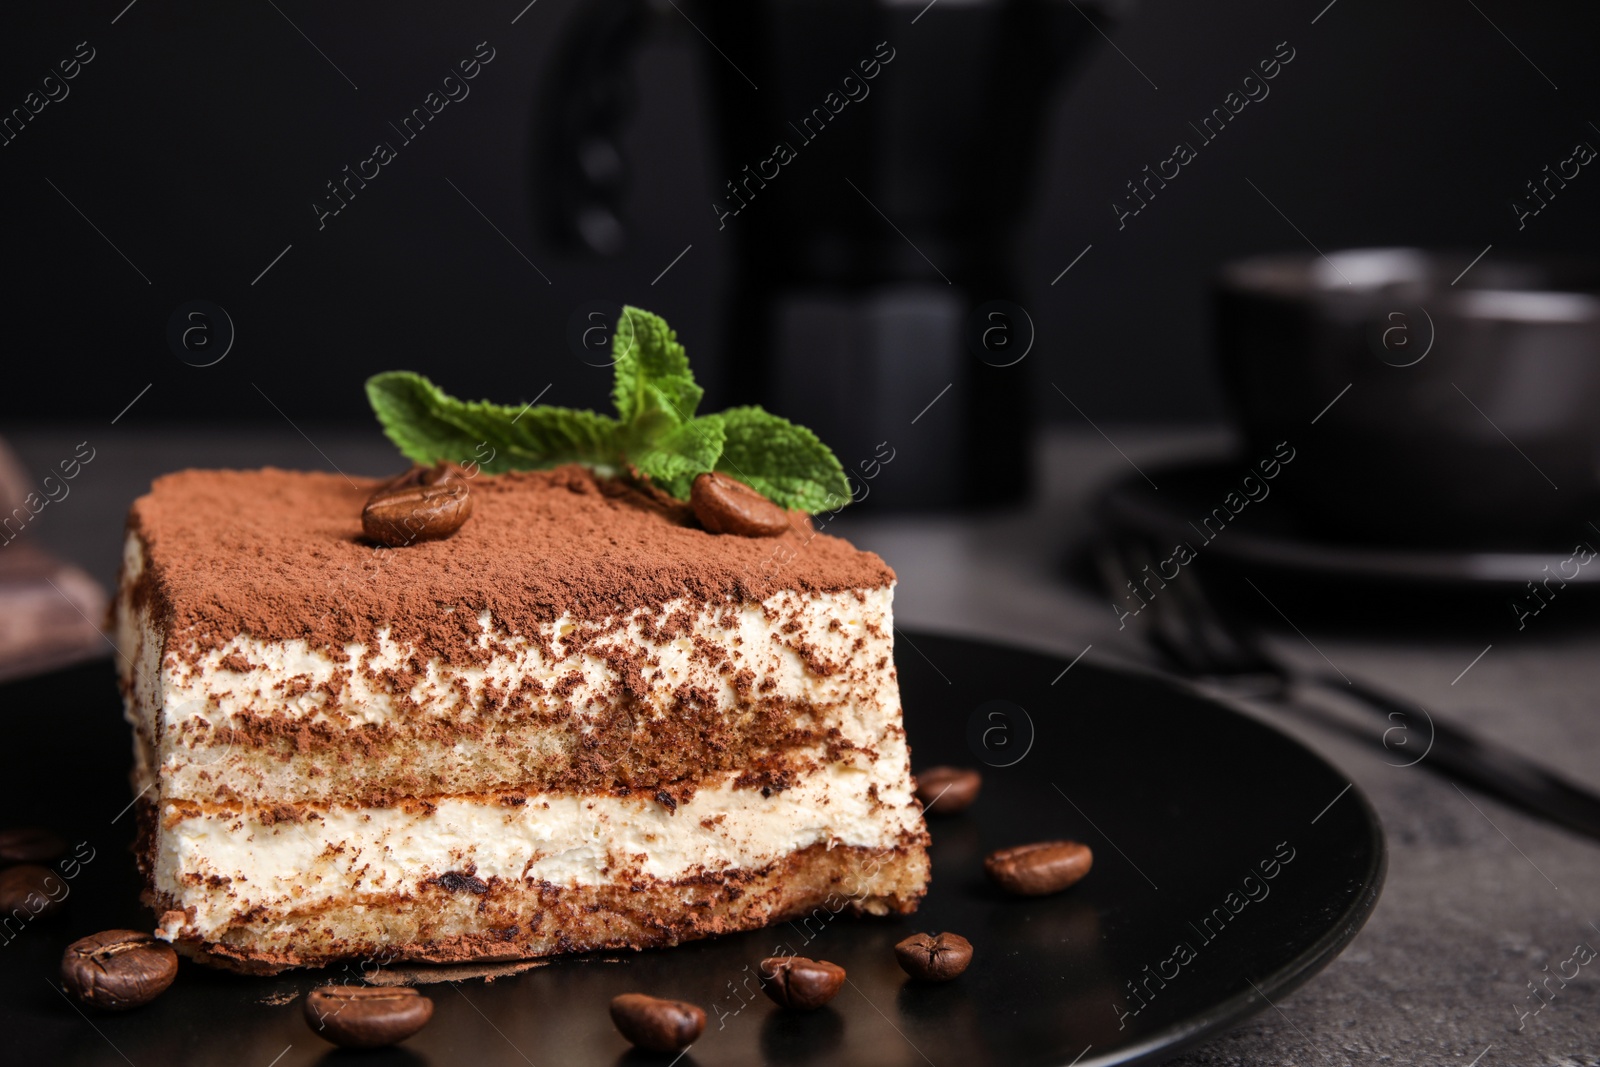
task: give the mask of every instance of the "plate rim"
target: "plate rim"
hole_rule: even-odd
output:
[[[1190,697],[1274,735],[1347,782],[1362,815],[1373,858],[1360,878],[1362,890],[1310,947],[1255,982],[1258,993],[1238,993],[1133,1045],[1104,1056],[1054,1063],[1051,1067],[1119,1067],[1167,1061],[1178,1053],[1239,1024],[1270,1007],[1277,996],[1289,994],[1321,973],[1359,934],[1376,911],[1388,874],[1388,844],[1381,817],[1356,780],[1296,737],[1244,709],[1244,701],[1147,664],[1111,660],[1086,652],[1082,659],[1093,668]],[[1004,652],[1020,652],[1066,663],[1068,658],[1062,653],[1021,642],[980,637],[917,626],[896,627],[914,638],[934,638],[984,646]]]

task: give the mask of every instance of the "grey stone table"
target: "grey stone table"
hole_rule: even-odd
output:
[[[1600,1066],[1600,959],[1564,983],[1552,977],[1582,944],[1600,950],[1600,845],[1530,818],[1418,767],[1396,767],[1393,755],[1305,717],[1249,707],[1333,761],[1373,800],[1391,846],[1388,881],[1375,915],[1353,943],[1324,973],[1248,1022],[1175,1060],[1182,1065],[1340,1065],[1357,1063],[1559,1067]],[[842,516],[831,529],[884,556],[899,572],[896,611],[904,626],[1003,640],[1064,654],[1127,664],[1148,661],[1131,626],[1121,631],[1109,603],[1062,578],[1062,556],[1091,532],[1085,504],[1095,487],[1140,465],[1226,448],[1224,434],[1107,428],[1128,459],[1095,433],[1053,433],[1040,442],[1041,489],[1030,508],[978,516]],[[1443,636],[1423,628],[1395,639],[1396,620],[1387,617],[1379,637],[1346,626],[1327,634],[1308,623],[1305,639],[1291,630],[1275,639],[1284,655],[1321,664],[1308,639],[1342,670],[1408,694],[1431,709],[1600,789],[1600,618],[1588,600],[1571,599],[1483,655],[1485,639]],[[87,439],[97,451],[66,497],[43,511],[24,535],[112,584],[125,508],[155,474],[188,466],[286,466],[382,475],[396,469],[395,454],[374,430],[359,426],[153,433],[102,424],[11,432],[8,438],[34,472],[49,469]]]

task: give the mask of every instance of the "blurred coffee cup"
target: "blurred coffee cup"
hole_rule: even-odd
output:
[[[1249,456],[1271,456],[1282,441],[1295,449],[1294,469],[1279,488],[1309,523],[1309,535],[1376,543],[1488,548],[1555,544],[1596,531],[1586,524],[1600,519],[1600,268],[1587,261],[1482,255],[1395,248],[1255,257],[1226,265],[1215,288],[1217,350],[1225,384]]]

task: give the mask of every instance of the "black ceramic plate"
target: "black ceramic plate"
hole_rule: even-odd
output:
[[[152,1005],[126,1014],[81,1013],[58,989],[55,971],[62,948],[76,937],[112,926],[145,927],[128,846],[127,738],[108,664],[93,664],[0,689],[7,734],[0,756],[4,822],[51,824],[96,849],[73,881],[64,915],[11,927],[0,945],[0,1039],[9,1062],[294,1067],[310,1064],[559,1065],[671,1062],[632,1053],[608,1022],[607,1003],[618,992],[641,991],[700,1002],[712,1021],[680,1064],[1051,1065],[1152,1062],[1265,1008],[1327,964],[1356,933],[1376,903],[1384,871],[1383,835],[1366,800],[1326,763],[1283,735],[1166,681],[1001,647],[917,634],[902,639],[898,656],[908,728],[918,765],[988,763],[981,798],[967,814],[932,820],[934,885],[919,915],[903,920],[833,918],[824,909],[811,919],[664,951],[563,961],[488,984],[475,980],[429,987],[438,1007],[430,1026],[399,1049],[375,1054],[334,1053],[301,1020],[303,995],[318,984],[359,977],[355,969],[245,979],[185,962],[176,985]],[[980,860],[989,849],[1060,836],[1092,845],[1095,868],[1077,887],[1048,898],[1006,899],[984,883]],[[778,949],[845,965],[851,980],[831,1006],[809,1015],[784,1015],[755,990],[754,965]],[[909,986],[893,960],[891,945],[917,930],[960,932],[977,946],[971,970],[947,986]]]
[[[1193,525],[1221,505],[1225,495],[1237,487],[1242,472],[1232,462],[1209,460],[1150,472],[1161,488],[1157,492],[1141,477],[1129,478],[1111,487],[1101,498],[1101,513],[1113,529],[1146,536],[1162,547],[1187,542],[1202,549],[1200,556],[1256,571],[1279,571],[1303,578],[1433,588],[1447,587],[1497,593],[1526,593],[1525,584],[1557,577],[1578,585],[1600,585],[1600,568],[1579,565],[1572,547],[1533,545],[1522,551],[1390,547],[1332,541],[1310,532],[1284,503],[1269,496],[1258,504],[1247,503],[1226,529],[1212,531],[1211,541]]]

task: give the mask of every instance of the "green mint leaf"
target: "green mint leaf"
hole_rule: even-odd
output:
[[[814,513],[839,509],[851,500],[851,486],[839,461],[811,430],[769,413],[758,406],[732,408],[721,413],[726,440],[715,469],[744,482],[784,508]]]
[[[678,499],[687,499],[695,476],[714,470],[724,446],[725,432],[722,416],[709,415],[694,419],[659,436],[649,445],[631,457],[634,465],[654,483]]]
[[[368,398],[387,435],[408,459],[425,464],[447,459],[460,464],[476,463],[488,474],[517,469],[541,469],[568,463],[585,463],[611,475],[621,470],[620,428],[616,420],[588,411],[549,407],[502,406],[483,401],[467,402],[449,396],[423,376],[410,372],[391,372],[375,376],[366,383]]]
[[[398,371],[379,374],[369,378],[365,386],[368,400],[387,436],[407,458],[418,463],[431,463],[444,457],[460,463],[473,457],[478,440],[458,424],[444,417],[442,411],[448,404],[456,403],[423,376],[412,372]]]
[[[620,474],[625,464],[620,444],[620,426],[614,419],[586,410],[546,406],[529,407],[492,405],[486,402],[457,402],[457,406],[446,412],[446,417],[458,423],[495,452],[475,458],[488,474],[510,470],[546,469],[572,463],[586,464],[607,477]]]
[[[737,478],[783,507],[814,513],[838,509],[851,501],[851,485],[835,455],[809,430],[756,407],[735,408],[720,414],[694,417],[704,392],[695,382],[683,347],[661,317],[631,306],[623,308],[613,339],[616,419],[590,411],[462,401],[446,394],[425,377],[411,372],[389,372],[367,380],[367,396],[388,437],[413,462],[477,463],[486,473],[547,468],[570,463],[585,464],[604,476],[619,476],[631,465],[654,484],[679,499],[688,499],[694,478],[713,469]]]
[[[695,383],[684,348],[677,341],[675,332],[657,315],[626,305],[622,310],[613,337],[614,375],[613,398],[619,417],[639,442],[648,442],[649,438],[692,420],[704,391]]]

